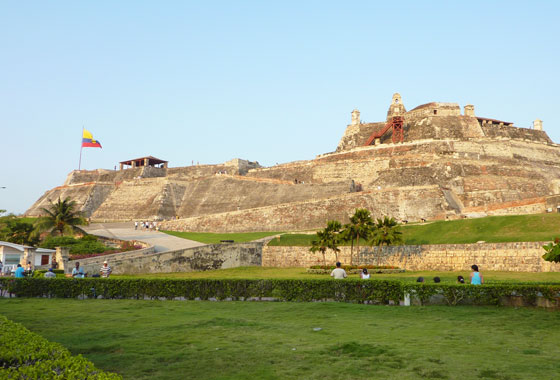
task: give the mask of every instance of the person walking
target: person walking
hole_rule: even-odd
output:
[[[477,265],[472,265],[471,268],[473,271],[470,275],[470,283],[473,285],[480,285],[484,283],[484,280],[482,275],[479,271],[479,269]]]

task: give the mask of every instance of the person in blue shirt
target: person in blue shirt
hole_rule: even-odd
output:
[[[26,277],[24,275],[25,270],[24,269],[21,265],[22,264],[18,264],[15,273],[15,278],[22,278]]]
[[[479,271],[479,269],[477,265],[472,265],[471,267],[473,271],[470,276],[471,284],[474,285],[480,285],[484,283],[484,280],[482,275]]]
[[[72,277],[77,278],[83,278],[85,277],[84,273],[83,268],[80,267],[80,263],[76,261],[76,265],[74,269],[73,267],[72,273]]]

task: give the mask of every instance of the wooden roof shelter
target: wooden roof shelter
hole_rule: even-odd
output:
[[[120,170],[126,169],[126,165],[132,168],[144,166],[150,166],[164,168],[168,168],[168,161],[163,160],[156,158],[152,156],[145,156],[147,157],[135,158],[137,159],[128,160],[120,162]]]

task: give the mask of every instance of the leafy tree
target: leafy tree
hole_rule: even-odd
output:
[[[33,233],[34,229],[33,224],[23,221],[19,218],[12,216],[4,217],[2,223],[2,227],[0,231],[0,238],[6,241],[18,244],[34,246],[39,242],[38,237]]]
[[[334,251],[337,262],[338,260],[338,253],[341,250],[337,247],[340,240],[339,232],[342,227],[340,222],[333,220],[327,222],[327,227],[324,229],[317,232],[317,240],[312,240],[312,245],[310,249],[311,252],[316,252],[318,251],[322,253],[324,265],[326,266],[326,259],[325,254],[328,248]]]
[[[363,208],[361,209],[356,209],[354,215],[350,217],[350,223],[346,224],[343,232],[343,236],[347,239],[346,241],[350,240],[352,242],[351,246],[350,265],[353,265],[353,252],[354,240],[356,241],[357,251],[359,255],[359,248],[360,238],[363,238],[367,240],[369,236],[374,228],[374,223],[368,210]]]
[[[383,219],[379,218],[377,219],[374,230],[371,236],[370,245],[376,245],[380,247],[384,244],[388,245],[392,245],[402,243],[402,233],[398,224],[394,218],[385,216]]]
[[[541,257],[546,261],[558,263],[560,262],[560,238],[555,238],[554,243],[550,243],[544,246],[543,245],[543,249],[547,252]]]
[[[86,234],[78,225],[83,225],[88,224],[86,220],[76,208],[76,202],[72,200],[68,197],[63,200],[59,198],[56,203],[50,202],[49,207],[40,209],[48,215],[39,218],[35,223],[35,231],[39,233],[46,231],[49,231],[53,235],[58,232],[61,236],[65,234],[71,234],[75,232]]]

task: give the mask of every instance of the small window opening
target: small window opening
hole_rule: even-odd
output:
[[[433,110],[434,115],[437,115],[437,110]]]

